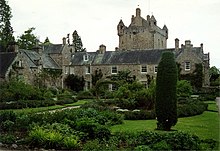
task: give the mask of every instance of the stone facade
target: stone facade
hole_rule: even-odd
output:
[[[141,16],[141,12],[140,8],[136,8],[136,16],[132,15],[131,22],[129,26],[128,27],[124,25],[123,21],[121,19],[117,27],[119,39],[119,50],[131,50],[158,49],[165,49],[167,46],[168,33],[168,29],[165,24],[161,30],[161,28],[157,26],[157,22],[154,16],[152,14],[151,18],[148,14],[146,19],[142,18]]]
[[[157,22],[153,14],[150,18],[149,14],[146,20],[141,17],[141,11],[138,7],[136,10],[136,16],[132,16],[131,23],[128,27],[124,25],[123,21],[121,19],[117,27],[119,39],[119,47],[114,51],[107,51],[105,45],[100,45],[99,50],[95,52],[76,52],[72,45],[69,44],[69,39],[63,38],[63,44],[52,44],[41,47],[38,47],[34,50],[18,50],[13,58],[14,60],[8,64],[8,71],[3,73],[6,74],[11,73],[12,76],[22,77],[27,82],[33,84],[38,75],[42,72],[42,69],[49,69],[62,71],[62,75],[55,80],[54,79],[46,80],[47,86],[65,87],[64,80],[69,74],[73,74],[84,77],[86,82],[85,89],[91,88],[92,78],[92,74],[94,74],[96,70],[101,70],[103,74],[104,78],[124,70],[131,70],[131,76],[134,76],[147,87],[147,81],[149,76],[155,78],[157,71],[157,66],[164,51],[170,51],[175,54],[176,60],[180,65],[181,69],[181,74],[193,73],[195,69],[195,64],[201,63],[203,66],[204,79],[203,86],[209,86],[209,53],[204,54],[203,49],[203,43],[198,47],[194,47],[189,40],[185,41],[185,44],[180,47],[178,39],[175,39],[175,47],[167,50],[168,29],[165,25],[162,29],[157,26]]]

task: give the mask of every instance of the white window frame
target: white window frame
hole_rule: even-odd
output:
[[[85,66],[86,75],[87,74],[91,74],[91,66]]]
[[[141,73],[147,73],[148,71],[148,66],[146,65],[141,65]],[[147,70],[145,71],[143,71],[143,69]],[[145,69],[145,68],[146,68],[147,69]]]
[[[191,67],[191,63],[188,61],[186,61],[184,65],[185,65],[185,71],[190,71]]]
[[[111,74],[117,74],[118,72],[118,67],[116,66],[112,66],[111,69]],[[116,73],[115,71],[116,69]]]
[[[70,66],[69,71],[70,74],[74,74],[74,67]]]
[[[89,59],[88,53],[87,55],[86,53],[83,57],[84,62],[85,61],[88,61]]]
[[[158,66],[156,64],[154,67],[154,73],[157,73],[158,71]]]
[[[69,66],[64,66],[64,70],[65,74],[69,74]]]
[[[117,90],[116,86],[112,84],[109,84],[109,89],[110,91],[114,91]]]

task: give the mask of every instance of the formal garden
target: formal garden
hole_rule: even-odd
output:
[[[160,76],[156,80],[148,75],[148,88],[146,88],[132,76],[129,71],[120,72],[106,80],[102,79],[101,71],[97,71],[93,78],[93,87],[88,91],[73,91],[70,89],[65,89],[38,87],[29,85],[15,79],[8,82],[1,83],[0,96],[0,148],[8,148],[18,150],[26,150],[30,149],[35,150],[45,149],[64,150],[142,150],[218,150],[219,142],[219,112],[214,98],[219,95],[219,89],[195,89],[188,80],[179,80],[174,83],[175,87],[169,86],[163,84],[159,88]],[[108,91],[108,84],[114,84],[117,88],[113,91]],[[175,89],[175,96],[167,95],[169,89],[172,94]],[[163,99],[163,105],[158,105],[161,96]],[[163,96],[162,89],[166,89],[166,93]],[[174,101],[175,106],[171,105],[170,100]],[[167,75],[162,75],[162,82]],[[159,65],[158,72],[161,70]],[[168,81],[171,86],[171,81]]]

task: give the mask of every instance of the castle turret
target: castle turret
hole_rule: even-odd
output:
[[[151,25],[155,25],[156,27],[157,23],[157,22],[154,16],[152,15],[150,19],[151,21]]]
[[[165,30],[166,35],[166,39],[168,39],[168,29],[166,25],[164,25],[163,28],[164,32]]]
[[[141,10],[142,9],[138,8],[136,10],[136,17],[141,17]]]
[[[124,32],[125,26],[122,20],[121,19],[117,27],[118,32],[118,36],[120,36],[124,35]]]

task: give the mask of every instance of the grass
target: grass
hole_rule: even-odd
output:
[[[80,100],[74,103],[61,105],[59,105],[52,106],[46,107],[33,108],[17,109],[10,109],[6,111],[11,111],[10,110],[18,113],[22,112],[28,114],[26,113],[31,113],[42,112],[49,111],[53,110],[60,109],[67,107],[75,106],[79,106],[86,103],[87,102],[89,101],[86,100]],[[2,111],[1,109],[0,111]],[[3,110],[5,111],[7,110]]]
[[[184,118],[179,118],[177,124],[171,129],[186,132],[197,135],[198,136],[202,139],[213,139],[217,141],[219,141],[220,140],[219,135],[219,125],[219,116],[218,112],[208,111],[205,111],[203,114],[195,116]],[[142,131],[146,130],[155,131],[156,125],[157,120],[126,120],[125,119],[124,124],[112,126],[111,129],[112,132],[125,131]],[[210,105],[209,106],[208,110],[211,109],[215,111],[217,111],[217,107],[215,102],[206,102]]]

